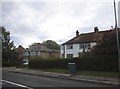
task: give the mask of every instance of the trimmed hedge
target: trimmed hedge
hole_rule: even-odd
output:
[[[118,67],[119,69],[118,64],[118,59],[117,55],[95,55],[93,56],[87,56],[79,58],[69,59],[65,59],[51,60],[47,59],[49,60],[36,59],[38,60],[34,59],[31,59],[29,63],[29,68],[41,69],[42,68],[58,68],[67,69],[68,67],[68,63],[72,62],[76,63],[77,69],[77,70],[81,70],[94,71],[104,71],[113,72],[117,72],[119,70]]]
[[[21,65],[21,63],[19,62],[2,62],[2,67],[20,67]]]

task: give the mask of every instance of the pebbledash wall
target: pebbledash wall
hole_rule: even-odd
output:
[[[120,0],[118,3],[118,26],[120,29]]]

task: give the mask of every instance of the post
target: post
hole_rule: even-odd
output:
[[[115,0],[114,1],[114,9],[115,21],[115,26],[116,34],[117,46],[118,55],[118,59],[119,71],[120,73],[120,54],[119,41],[119,37],[117,24],[117,20],[116,9],[116,5]]]

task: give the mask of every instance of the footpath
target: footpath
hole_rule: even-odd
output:
[[[109,84],[116,85],[120,85],[119,79],[117,78],[112,78],[98,77],[88,76],[76,75],[64,74],[60,73],[46,72],[38,70],[31,69],[25,68],[16,68],[13,67],[9,68],[9,70],[10,72],[19,73],[32,75],[41,76],[51,77],[58,78],[67,79],[79,81],[83,81],[96,83]]]

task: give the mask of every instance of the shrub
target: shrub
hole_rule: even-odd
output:
[[[2,67],[20,67],[21,65],[21,63],[19,62],[2,62]]]
[[[68,63],[72,62],[76,63],[77,70],[81,70],[94,71],[118,71],[118,59],[117,55],[103,55],[105,56],[101,55],[95,55],[93,56],[88,56],[72,59],[57,59],[59,60],[50,59],[46,60],[38,59],[34,60],[36,59],[31,59],[29,63],[29,68],[34,68],[38,69],[43,68],[58,68],[67,69],[68,67]]]

